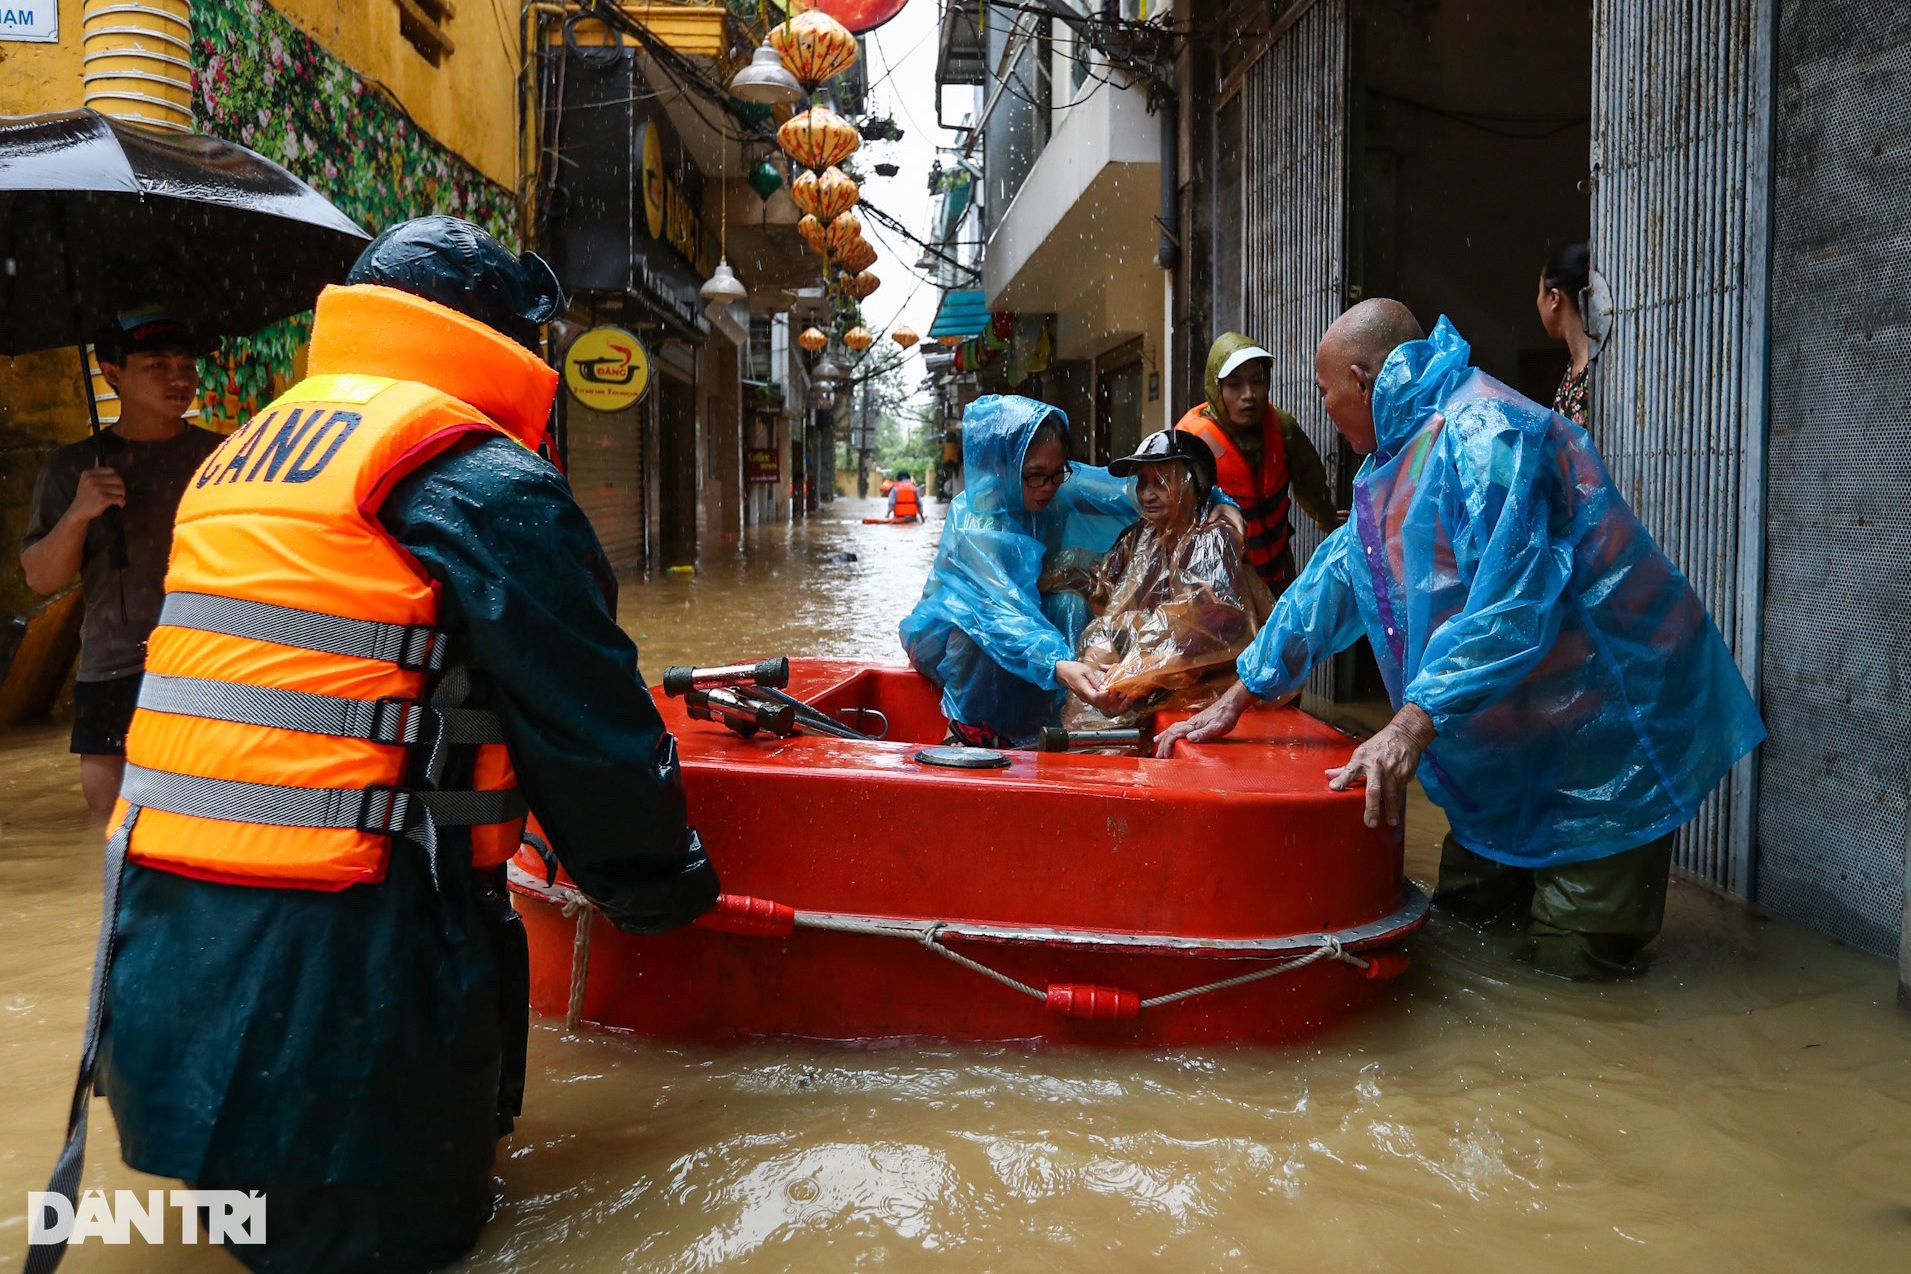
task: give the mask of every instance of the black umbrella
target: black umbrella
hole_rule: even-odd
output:
[[[287,171],[246,148],[209,136],[170,133],[80,110],[0,119],[0,353],[15,354],[90,341],[99,327],[125,309],[156,304],[208,336],[245,334],[312,307],[322,286],[342,280],[369,236],[322,196]]]
[[[344,277],[369,237],[321,195],[283,169],[246,148],[211,137],[168,133],[81,110],[0,119],[0,352],[11,355],[66,345],[80,347],[80,368],[93,434],[101,429],[84,348],[101,326],[134,306],[159,305],[204,335],[248,333],[312,306],[321,287]],[[126,567],[123,524],[116,508],[101,517],[111,565]]]

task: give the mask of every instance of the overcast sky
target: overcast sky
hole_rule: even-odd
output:
[[[937,146],[953,144],[955,133],[937,128],[934,82],[939,10],[938,0],[910,0],[898,16],[868,36],[868,73],[871,89],[870,113],[892,116],[904,133],[901,143],[871,144],[857,160],[867,179],[864,192],[871,203],[905,223],[916,236],[927,238],[930,197],[926,184]],[[912,269],[921,249],[887,229],[866,220],[866,234],[879,249],[882,259],[872,268],[883,281],[881,288],[862,304],[867,321],[883,341],[903,321],[921,334],[928,331],[940,297],[937,288]],[[873,174],[874,163],[895,162],[901,171],[891,179]],[[906,369],[912,383],[923,375],[920,360],[912,357]],[[958,95],[952,95],[951,110],[959,113]]]

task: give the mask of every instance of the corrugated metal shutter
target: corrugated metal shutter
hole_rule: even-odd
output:
[[[1886,954],[1898,945],[1907,835],[1907,773],[1911,765],[1911,437],[1905,389],[1911,382],[1911,97],[1911,9],[1862,0],[1783,4],[1778,46],[1772,353],[1772,398],[1762,676],[1769,739],[1760,768],[1758,898],[1857,947]]]
[[[590,520],[615,571],[641,573],[644,567],[643,434],[641,423],[649,411],[647,400],[630,410],[613,414],[594,412],[571,401],[567,418],[570,484],[577,501]]]
[[[1243,261],[1246,330],[1257,335],[1274,354],[1272,400],[1294,414],[1324,457],[1335,455],[1336,432],[1318,401],[1313,357],[1321,334],[1344,311],[1348,14],[1346,0],[1316,0],[1247,71],[1241,87],[1243,156],[1219,155],[1218,164],[1240,163],[1248,174]],[[1322,537],[1309,518],[1293,517],[1297,558],[1303,565]],[[1331,696],[1333,669],[1329,666],[1316,670],[1308,686],[1316,695]]]
[[[1696,0],[1673,6],[1646,0],[1596,0],[1594,7],[1592,257],[1612,287],[1614,314],[1611,336],[1596,366],[1591,431],[1619,488],[1658,542],[1693,582],[1750,678],[1757,658],[1769,224],[1770,0]],[[1750,890],[1753,785],[1750,764],[1743,764],[1680,834],[1676,861],[1687,871],[1740,894]]]

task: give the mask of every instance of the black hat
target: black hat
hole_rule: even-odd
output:
[[[1131,476],[1139,465],[1150,463],[1182,462],[1189,466],[1197,488],[1197,503],[1205,503],[1217,479],[1216,460],[1212,450],[1207,443],[1193,433],[1173,428],[1158,431],[1146,436],[1134,454],[1110,461],[1108,471],[1117,478]]]
[[[559,282],[551,267],[531,251],[516,256],[480,227],[448,215],[430,215],[401,223],[384,230],[362,253],[346,278],[349,284],[377,284],[409,292],[473,318],[535,351],[539,346],[539,327],[563,314],[566,302]]]
[[[148,306],[122,313],[99,329],[94,338],[95,354],[100,362],[119,364],[130,354],[165,350],[177,350],[202,356],[215,349],[218,343],[199,334],[187,323],[160,307]]]

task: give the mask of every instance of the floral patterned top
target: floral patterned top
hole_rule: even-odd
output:
[[[1583,428],[1587,425],[1591,363],[1575,372],[1570,365],[1557,390],[1553,410]]]

